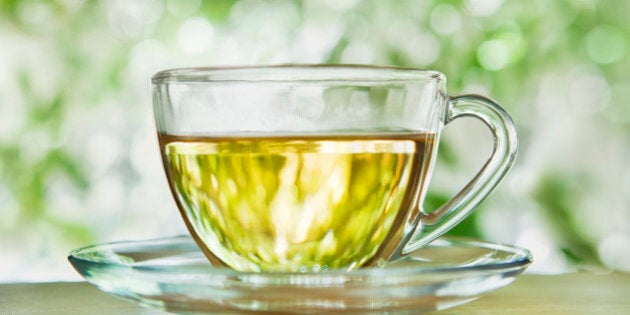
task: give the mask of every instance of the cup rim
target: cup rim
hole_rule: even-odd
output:
[[[444,74],[439,71],[389,66],[364,65],[352,64],[280,64],[278,65],[242,66],[192,67],[188,68],[174,68],[160,71],[153,75],[151,80],[154,85],[165,84],[174,82],[189,83],[198,82],[233,83],[244,82],[328,82],[334,81],[347,82],[380,82],[403,81],[441,81],[445,80]]]

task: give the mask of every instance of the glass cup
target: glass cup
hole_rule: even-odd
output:
[[[176,69],[159,72],[152,78],[155,119],[165,171],[175,200],[190,233],[212,264],[231,267],[240,271],[316,271],[330,269],[354,269],[398,258],[430,242],[463,220],[481,200],[488,195],[510,168],[515,158],[517,146],[515,128],[508,114],[494,101],[478,95],[449,96],[445,91],[445,76],[437,71],[363,66],[267,66],[248,67]],[[468,185],[440,208],[429,213],[423,211],[422,206],[436,158],[440,133],[444,125],[462,116],[479,117],[490,129],[494,137],[494,150],[488,161]]]

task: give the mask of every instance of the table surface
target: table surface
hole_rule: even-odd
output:
[[[473,302],[431,314],[588,314],[630,314],[630,274],[617,273],[603,274],[582,273],[576,273],[550,276],[534,275],[524,275],[508,286],[484,296]],[[67,283],[34,283],[0,284],[0,315],[43,314],[150,314],[155,315],[168,313],[159,310],[144,308],[102,292],[86,282],[71,282]]]

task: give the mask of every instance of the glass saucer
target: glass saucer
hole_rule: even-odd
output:
[[[80,248],[70,253],[69,260],[76,270],[88,281],[104,291],[136,302],[142,305],[160,308],[170,312],[186,314],[305,314],[319,313],[334,314],[414,314],[447,308],[471,301],[486,293],[511,283],[533,260],[527,250],[511,246],[477,241],[442,238],[398,260],[377,268],[368,268],[351,271],[334,271],[295,273],[262,273],[240,272],[230,269],[211,266],[190,236],[179,236],[170,238],[112,243]]]

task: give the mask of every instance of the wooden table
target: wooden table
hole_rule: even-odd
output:
[[[432,314],[533,314],[537,315],[548,314],[630,314],[630,274],[613,273],[607,274],[574,273],[555,276],[523,275],[507,287],[500,289],[473,302]],[[84,282],[67,283],[0,284],[0,315],[48,314],[169,314],[162,311],[144,308],[104,293]]]

